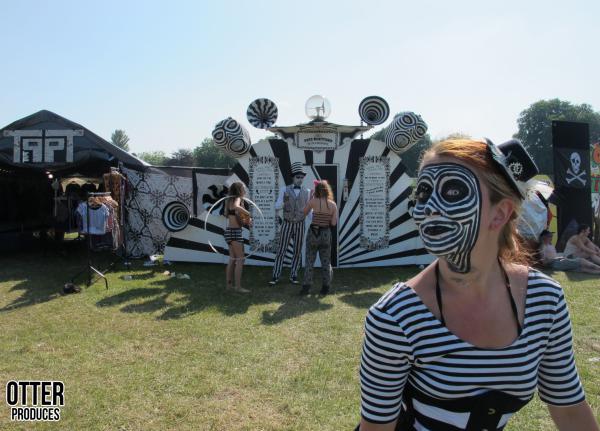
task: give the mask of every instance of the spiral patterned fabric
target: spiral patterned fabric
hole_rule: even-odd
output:
[[[370,125],[379,125],[385,122],[389,115],[389,106],[385,100],[378,96],[371,96],[363,99],[360,104],[358,110],[360,118],[366,123]]]
[[[250,124],[259,129],[266,129],[274,125],[278,116],[278,110],[276,104],[272,101],[266,98],[255,99],[248,107],[247,112],[247,118]]]
[[[234,157],[238,158],[246,154],[250,149],[251,145],[251,141],[249,133],[242,125],[232,118],[228,117],[217,124],[212,132],[215,145]]]
[[[190,217],[189,211],[187,207],[183,202],[177,201],[173,201],[165,206],[163,210],[162,219],[164,225],[169,231],[173,232],[177,232],[183,230],[188,224]]]
[[[385,135],[385,142],[387,147],[392,151],[397,153],[401,153],[407,150],[425,136],[427,129],[427,125],[420,116],[412,112],[404,112],[396,115],[392,123],[387,127]]]

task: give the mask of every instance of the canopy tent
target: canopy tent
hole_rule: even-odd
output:
[[[40,231],[48,230],[53,224],[53,210],[56,193],[51,186],[52,180],[70,177],[80,177],[101,179],[104,174],[120,164],[144,171],[149,165],[100,137],[81,125],[47,110],[43,110],[11,123],[0,130],[0,233]]]
[[[95,176],[107,171],[110,166],[116,166],[120,162],[127,166],[143,169],[150,165],[105,140],[79,124],[47,110],[42,110],[14,122],[0,130],[0,168],[9,171],[34,170],[53,173],[59,172],[63,175],[77,173],[86,176]]]

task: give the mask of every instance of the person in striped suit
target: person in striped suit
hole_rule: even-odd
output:
[[[424,430],[435,431],[477,430],[501,430],[515,413],[530,401],[536,392],[547,406],[558,430],[598,431],[598,426],[585,396],[575,363],[569,314],[562,288],[555,280],[529,266],[516,231],[517,216],[525,191],[523,183],[536,174],[538,168],[519,142],[513,141],[497,147],[489,141],[447,140],[433,146],[423,155],[416,186],[413,216],[426,249],[438,259],[410,280],[398,283],[370,308],[365,321],[365,333],[360,366],[361,404],[360,431]]]
[[[284,213],[282,218],[278,213],[278,218],[281,222],[279,242],[272,274],[272,278],[269,284],[273,285],[277,284],[281,275],[283,264],[288,247],[291,241],[293,250],[290,273],[290,282],[298,285],[297,276],[301,263],[301,252],[304,239],[305,223],[305,219],[304,208],[309,200],[310,190],[301,186],[306,175],[302,163],[298,162],[294,162],[291,167],[292,183],[281,189],[277,200],[275,204],[276,211]]]

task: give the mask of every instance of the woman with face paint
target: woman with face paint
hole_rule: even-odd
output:
[[[361,431],[386,430],[502,430],[510,417],[530,401],[536,392],[548,406],[551,416],[559,430],[599,430],[588,404],[574,362],[570,320],[562,289],[556,281],[527,266],[527,258],[516,232],[516,221],[524,194],[523,183],[538,173],[535,164],[518,141],[510,141],[497,147],[489,141],[450,140],[436,144],[423,155],[415,191],[416,204],[412,213],[425,247],[437,259],[412,279],[397,284],[370,308],[365,324],[365,333],[360,370],[361,392]]]

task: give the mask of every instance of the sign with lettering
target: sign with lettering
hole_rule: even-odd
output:
[[[257,252],[275,252],[277,243],[277,228],[275,206],[279,191],[279,163],[278,158],[274,157],[261,156],[250,158],[249,163],[249,182],[250,198],[260,209],[262,213],[262,217],[254,207],[252,207],[253,226],[250,231],[250,246],[252,251]]]
[[[389,187],[390,165],[388,157],[369,156],[360,158],[359,176],[360,174],[360,199],[359,203],[360,211],[360,247],[369,250],[375,250],[389,247]]]
[[[303,149],[320,151],[327,150],[334,150],[338,148],[339,144],[339,136],[337,132],[330,132],[321,130],[317,131],[308,131],[301,131],[296,134],[296,143],[297,147]]]
[[[13,147],[13,163],[31,164],[73,163],[73,136],[83,136],[83,130],[45,130],[4,130],[4,136],[12,136],[14,140]]]

